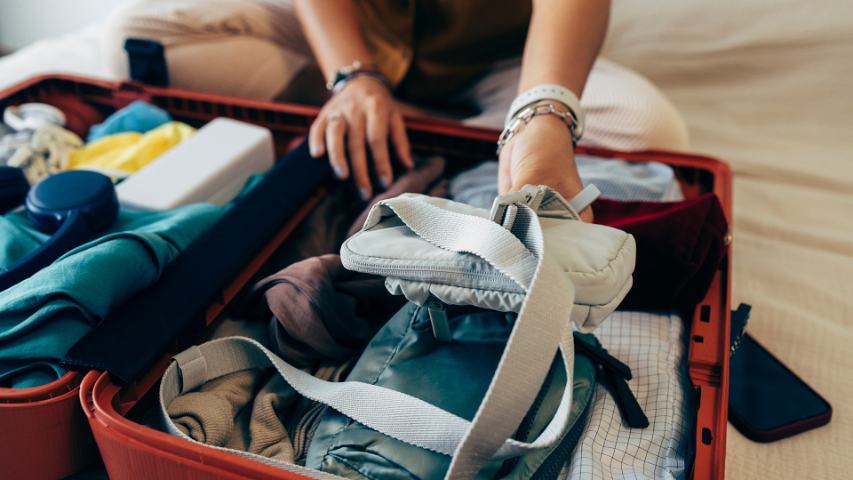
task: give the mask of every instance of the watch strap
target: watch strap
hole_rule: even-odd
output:
[[[385,75],[380,71],[376,65],[370,64],[364,64],[359,61],[355,61],[351,64],[341,68],[336,71],[334,77],[325,85],[330,92],[336,93],[343,89],[346,84],[351,80],[358,77],[365,76],[373,78],[382,83],[390,89],[390,83]]]

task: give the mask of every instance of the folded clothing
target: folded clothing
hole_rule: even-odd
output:
[[[447,196],[446,180],[442,178],[445,165],[444,159],[440,157],[415,157],[415,169],[401,173],[388,189],[373,197],[369,202],[365,203],[352,184],[337,183],[312,210],[288,239],[285,245],[267,262],[272,265],[289,265],[300,260],[333,252],[338,252],[344,240],[359,230],[364,222],[371,207],[380,200],[408,192],[419,193],[427,193],[432,196]]]
[[[168,212],[157,213],[122,210],[115,225],[103,236],[72,250],[31,277],[0,293],[0,385],[21,388],[41,384],[45,381],[44,369],[33,361],[43,361],[54,364],[82,337],[112,310],[140,290],[156,282],[166,265],[222,214],[222,208],[204,204],[198,204]],[[0,218],[0,265],[8,265],[35,249],[49,237],[30,226],[23,212],[15,212]]]
[[[688,374],[686,370],[683,320],[678,315],[631,311],[616,311],[594,333],[610,354],[626,363],[631,369],[634,377],[627,382],[650,422],[650,428],[634,429],[624,426],[615,400],[601,383],[597,386],[587,424],[569,463],[560,478],[574,480],[628,478],[632,479],[649,478],[682,478],[687,476],[687,456],[694,415],[690,410]]]
[[[584,155],[577,155],[575,159],[580,177],[584,185],[594,184],[601,192],[601,197],[618,200],[675,201],[683,199],[679,184],[670,166],[659,162],[630,162],[618,159],[606,159]],[[486,161],[475,167],[459,174],[450,181],[450,199],[481,208],[490,208],[497,194],[498,161]]]
[[[193,439],[206,444],[249,452],[269,458],[303,464],[307,445],[325,406],[300,396],[270,368],[264,369],[248,369],[223,376],[175,399],[168,405],[167,412],[179,431]],[[270,337],[267,319],[240,319],[230,316],[217,323],[208,338],[213,339],[238,336],[252,339],[267,348],[274,348]],[[318,366],[311,372],[317,378],[333,381],[340,381],[351,368],[352,362],[342,362],[337,364]],[[154,405],[144,417],[153,428],[165,430],[159,406]]]
[[[167,412],[178,431],[194,440],[213,446],[238,450],[281,461],[303,464],[308,444],[325,406],[300,396],[271,369],[246,369],[222,376],[176,398],[167,407]],[[228,316],[216,325],[207,338],[214,339],[237,336],[249,338],[268,348],[274,348],[270,339],[268,319],[248,319]],[[351,368],[352,361],[337,364],[320,366],[311,370],[316,378],[333,381],[340,381]],[[133,420],[152,428],[168,431],[163,424],[159,405],[154,405]]]
[[[370,209],[378,201],[408,192],[444,196],[447,186],[441,179],[446,163],[440,156],[416,159],[416,168],[400,175],[390,187],[364,204],[353,191],[341,185],[324,198],[306,219],[273,261],[290,266],[256,283],[253,292],[262,297],[261,310],[253,315],[269,318],[273,350],[297,366],[308,366],[327,361],[340,362],[356,354],[369,340],[376,331],[403,303],[404,298],[388,294],[381,278],[349,271],[343,268],[339,255],[328,253],[338,251],[343,241],[361,228]]]
[[[387,319],[402,306],[405,300],[402,296],[393,296],[388,293],[381,277],[353,272],[344,268],[338,255],[328,254],[298,262],[260,281],[254,288],[255,292],[263,294],[267,315],[272,314],[270,328],[273,350],[297,367],[311,366],[319,362],[342,362],[358,353]]]
[[[21,168],[30,184],[34,184],[47,177],[66,169],[69,158],[73,151],[83,146],[82,140],[75,134],[61,127],[49,124],[44,124],[36,129],[23,131],[8,135],[0,140],[0,158],[7,166]]]
[[[147,371],[169,346],[194,340],[204,326],[204,313],[215,298],[256,256],[331,175],[330,164],[311,158],[304,143],[283,157],[255,184],[231,204],[217,221],[201,235],[165,270],[156,283],[138,294],[111,313],[99,325],[73,346],[61,361],[62,365],[109,371],[120,382],[132,381]]]
[[[307,445],[322,411],[318,404],[298,394],[281,376],[276,374],[272,368],[240,370],[217,378],[172,400],[167,407],[167,412],[179,432],[195,440],[208,445],[243,451],[283,462],[296,463],[305,455]],[[338,381],[349,368],[348,363],[336,366],[315,369],[313,375],[324,380]]]
[[[172,117],[165,111],[144,101],[137,100],[109,116],[101,123],[91,127],[87,140],[89,142],[93,142],[110,135],[128,132],[145,133],[171,121]]]
[[[196,129],[180,122],[170,122],[161,125],[145,133],[129,132],[103,136],[70,154],[67,165],[67,169],[83,169],[97,171],[115,179],[124,178],[138,171],[167,151],[195,133]]]

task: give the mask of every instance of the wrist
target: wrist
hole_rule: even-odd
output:
[[[360,78],[368,78],[383,85],[386,89],[390,90],[390,83],[386,76],[379,70],[377,65],[372,63],[364,63],[358,60],[356,60],[349,65],[341,67],[335,71],[331,79],[327,82],[326,86],[329,91],[333,93],[338,93],[351,82]]]
[[[560,138],[564,137],[571,143],[571,131],[567,127],[565,121],[556,115],[540,115],[532,118],[527,124],[526,129],[537,130],[542,130],[546,129],[555,133],[559,133]]]
[[[333,94],[337,94],[354,87],[357,90],[364,92],[371,92],[376,93],[380,91],[390,94],[390,90],[385,82],[378,78],[371,76],[363,75],[353,77],[342,84],[340,87],[333,91]]]
[[[571,130],[573,142],[577,143],[583,135],[584,125],[584,117],[578,96],[567,88],[558,84],[540,84],[521,93],[515,98],[509,108],[505,122],[505,128],[509,126],[514,120],[521,116],[533,106],[540,103],[565,106],[560,112],[564,117],[567,111],[571,119],[571,123],[567,122]]]
[[[546,138],[551,147],[558,148],[562,151],[572,153],[574,152],[571,135],[565,124],[560,118],[550,115],[542,115],[534,118],[511,140],[519,144],[524,144],[541,142]]]
[[[518,137],[525,137],[525,131],[531,129],[535,131],[543,129],[551,130],[558,126],[561,131],[545,134],[550,139],[566,138],[568,145],[568,149],[571,153],[576,142],[575,131],[576,121],[570,109],[565,109],[556,102],[544,100],[529,105],[517,113],[502,131],[498,141],[497,155],[499,156],[503,148]],[[527,135],[532,135],[533,131]]]

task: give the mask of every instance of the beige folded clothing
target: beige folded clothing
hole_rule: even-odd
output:
[[[304,457],[304,451],[318,415],[318,404],[300,396],[279,375],[274,375],[272,369],[250,369],[228,374],[208,382],[197,389],[175,398],[167,408],[168,414],[180,431],[194,439],[208,445],[240,450],[277,460],[295,463]],[[349,367],[349,363],[341,366],[319,368],[314,374],[319,378],[336,381],[340,380]]]

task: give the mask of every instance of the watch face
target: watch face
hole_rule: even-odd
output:
[[[362,63],[359,61],[355,61],[351,64],[340,68],[335,72],[333,79],[328,82],[326,86],[329,91],[333,90],[335,85],[344,80],[362,68]]]

